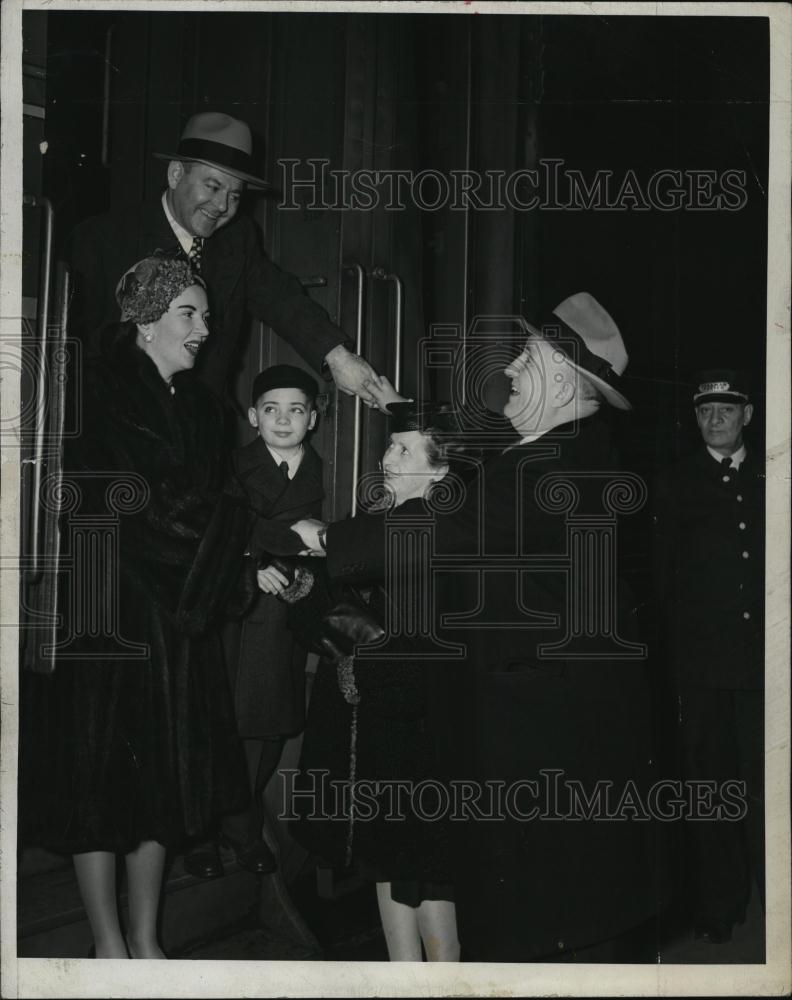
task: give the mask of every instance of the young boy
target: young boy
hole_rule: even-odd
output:
[[[297,645],[285,622],[288,606],[271,593],[259,592],[251,610],[242,622],[237,655],[231,650],[229,668],[239,734],[244,741],[254,803],[249,811],[225,818],[222,838],[234,849],[240,865],[255,872],[275,871],[277,861],[261,838],[264,787],[276,769],[287,738],[302,731],[304,723],[306,651]],[[271,557],[298,554],[305,546],[289,525],[304,517],[320,517],[324,494],[322,460],[305,439],[316,423],[317,382],[305,371],[289,365],[277,365],[260,372],[254,379],[249,419],[259,434],[253,442],[235,451],[232,461],[236,485],[242,489],[255,515],[248,551],[260,569],[268,567]]]

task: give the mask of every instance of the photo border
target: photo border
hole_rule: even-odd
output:
[[[268,2],[264,0],[109,0],[105,2],[4,0],[0,8],[2,35],[2,150],[0,154],[0,337],[18,339],[21,314],[22,146],[21,33],[22,11],[93,10],[304,12],[438,13],[453,16],[502,13],[535,15],[768,17],[770,24],[770,149],[768,203],[767,372],[766,694],[766,800],[767,890],[766,963],[762,965],[612,965],[484,964],[198,961],[141,962],[131,969],[125,962],[58,959],[17,959],[16,954],[16,795],[18,722],[17,629],[0,628],[0,662],[2,666],[2,795],[0,813],[2,955],[0,959],[4,995],[29,997],[180,996],[188,997],[365,996],[383,993],[400,996],[634,995],[774,995],[790,991],[790,711],[789,643],[790,461],[790,225],[789,214],[792,71],[790,52],[792,9],[787,3],[578,3],[412,2]],[[2,529],[0,567],[14,566],[19,557],[19,449],[5,448],[2,457]],[[19,592],[16,572],[5,572],[0,593],[2,621],[16,620]],[[3,380],[0,421],[11,418],[20,408],[20,384]]]

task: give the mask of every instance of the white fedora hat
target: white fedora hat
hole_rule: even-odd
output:
[[[561,327],[561,337],[556,346],[567,356],[568,363],[577,370],[582,372],[600,391],[608,403],[618,409],[631,410],[632,406],[621,390],[621,377],[628,364],[628,355],[618,328],[610,315],[589,293],[581,292],[564,299],[553,311],[553,316],[542,328]]]

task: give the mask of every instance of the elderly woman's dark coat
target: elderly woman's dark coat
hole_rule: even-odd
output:
[[[405,624],[415,610],[402,587],[379,572],[367,580],[368,613],[389,631],[387,656],[375,658],[363,646],[340,674],[335,663],[321,659],[312,689],[296,786],[295,811],[301,818],[292,828],[296,839],[308,849],[339,867],[354,863],[367,878],[390,883],[393,899],[416,907],[422,899],[452,899],[449,816],[433,818],[434,810],[447,798],[438,740],[443,730],[437,716],[445,711],[449,665],[422,659],[427,651],[421,638],[406,634]],[[395,530],[432,519],[421,500],[413,498],[394,508],[388,517]],[[361,513],[353,521],[381,526],[385,513]],[[416,787],[421,798],[412,797]],[[350,595],[335,593],[341,600]]]
[[[568,953],[635,929],[655,913],[664,893],[656,877],[657,836],[643,799],[653,774],[652,717],[644,658],[639,647],[616,648],[553,650],[581,608],[571,600],[570,575],[563,562],[576,516],[594,534],[587,517],[603,514],[603,488],[615,472],[607,425],[595,416],[508,449],[485,464],[480,482],[469,488],[464,503],[435,522],[438,552],[458,555],[456,611],[469,616],[446,635],[467,644],[466,660],[451,665],[452,679],[446,688],[448,769],[453,781],[465,783],[473,793],[465,821],[454,824],[458,919],[463,951],[471,960],[524,961]],[[329,574],[352,582],[382,571],[383,552],[381,526],[356,520],[331,524],[326,535]],[[583,598],[605,612],[612,597],[603,562],[583,581]],[[615,622],[621,639],[636,640],[628,594],[619,586]],[[593,806],[572,809],[566,781],[574,781]],[[493,802],[498,784],[512,796]],[[572,500],[580,493],[570,517],[563,500]],[[448,585],[437,592],[449,600]]]
[[[79,496],[78,504],[62,517],[64,574],[62,639],[53,676],[28,676],[22,714],[24,839],[68,854],[96,850],[127,852],[146,839],[174,846],[187,835],[199,835],[218,815],[243,807],[247,798],[244,759],[235,729],[220,641],[213,624],[245,546],[246,514],[230,505],[221,518],[212,519],[224,476],[223,416],[220,402],[187,371],[174,376],[172,393],[149,358],[127,338],[87,371],[83,383],[81,434],[66,450],[66,492]],[[116,542],[99,570],[88,554],[91,524],[106,527]],[[215,545],[220,530],[225,544]]]

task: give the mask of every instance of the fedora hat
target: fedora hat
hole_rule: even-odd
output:
[[[252,188],[263,189],[271,187],[268,183],[251,173],[254,166],[252,156],[252,138],[249,126],[244,122],[221,112],[205,112],[191,116],[184,129],[177,150],[173,152],[154,152],[154,156],[159,159],[198,162],[213,166],[245,182]]]
[[[445,435],[459,433],[460,429],[459,415],[452,405],[447,403],[437,403],[429,401],[406,401],[390,403],[387,407],[387,414],[394,419],[390,429],[395,433],[414,431],[424,432],[431,428]]]
[[[561,336],[556,346],[567,356],[567,361],[572,367],[581,372],[596,386],[610,405],[622,410],[631,410],[632,406],[621,390],[621,377],[628,364],[628,355],[618,328],[610,315],[589,293],[581,292],[564,299],[553,311],[553,316],[543,327],[560,328]]]

